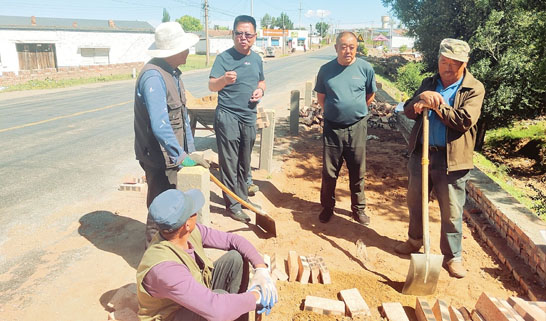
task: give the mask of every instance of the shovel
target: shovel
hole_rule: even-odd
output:
[[[242,205],[256,214],[256,225],[260,226],[264,230],[269,233],[274,237],[276,237],[276,225],[274,219],[262,210],[258,209],[250,204],[243,200],[230,190],[224,185],[210,172],[210,179],[219,187],[226,193],[232,197]]]
[[[411,254],[410,264],[408,274],[403,288],[402,293],[408,295],[432,295],[436,290],[443,259],[443,255],[434,254],[430,254],[429,223],[428,192],[429,138],[429,129],[428,108],[424,108],[422,112],[423,114],[423,128],[422,163],[422,220],[423,230],[424,254]]]

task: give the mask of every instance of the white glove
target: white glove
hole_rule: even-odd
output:
[[[210,168],[210,164],[206,161],[201,153],[192,153],[187,156],[188,157],[192,160],[198,165],[202,166],[207,169]]]
[[[249,289],[252,289],[254,287],[258,287],[261,291],[261,298],[260,302],[269,312],[272,307],[278,302],[278,295],[277,290],[273,281],[267,268],[256,268],[252,279],[249,284]]]

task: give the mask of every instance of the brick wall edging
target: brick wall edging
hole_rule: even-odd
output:
[[[538,276],[541,281],[546,285],[546,240],[543,239],[540,233],[540,229],[546,229],[546,223],[539,218],[516,199],[506,192],[496,183],[476,167],[471,173],[471,177],[466,186],[468,196],[472,198],[476,204],[491,224],[506,241],[509,246]]]

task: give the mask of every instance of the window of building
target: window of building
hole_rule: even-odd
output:
[[[16,43],[16,49],[18,54],[19,62],[19,66],[21,70],[45,69],[48,68],[56,68],[55,44],[41,43]]]
[[[81,61],[81,65],[102,65],[109,64],[109,52],[110,48],[80,48],[80,53],[82,58]]]

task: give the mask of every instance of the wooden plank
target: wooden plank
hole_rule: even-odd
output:
[[[343,316],[345,313],[345,304],[341,301],[324,298],[312,296],[307,295],[305,301],[304,310],[326,315],[339,315]]]
[[[309,281],[310,275],[310,269],[309,264],[306,257],[304,256],[299,256],[298,264],[299,268],[298,272],[298,276],[297,280],[301,283],[306,285]]]
[[[436,321],[450,321],[450,317],[449,308],[446,302],[442,300],[437,299],[432,309],[433,313],[435,317]]]
[[[418,321],[436,321],[434,314],[430,305],[426,299],[417,297],[416,300],[416,305],[415,310]]]
[[[351,289],[341,290],[340,295],[346,306],[346,312],[348,316],[353,317],[360,315],[365,316],[371,316],[371,312],[367,304],[363,298],[357,288],[353,288]]]
[[[297,280],[299,268],[299,258],[296,251],[290,250],[288,254],[288,266],[289,274],[288,272],[289,277],[289,281],[292,282]]]
[[[382,303],[382,314],[387,320],[392,321],[409,321],[409,320],[402,306],[399,302],[388,302],[386,303]]]
[[[450,320],[453,321],[466,321],[461,312],[452,306],[449,306],[449,310]]]

